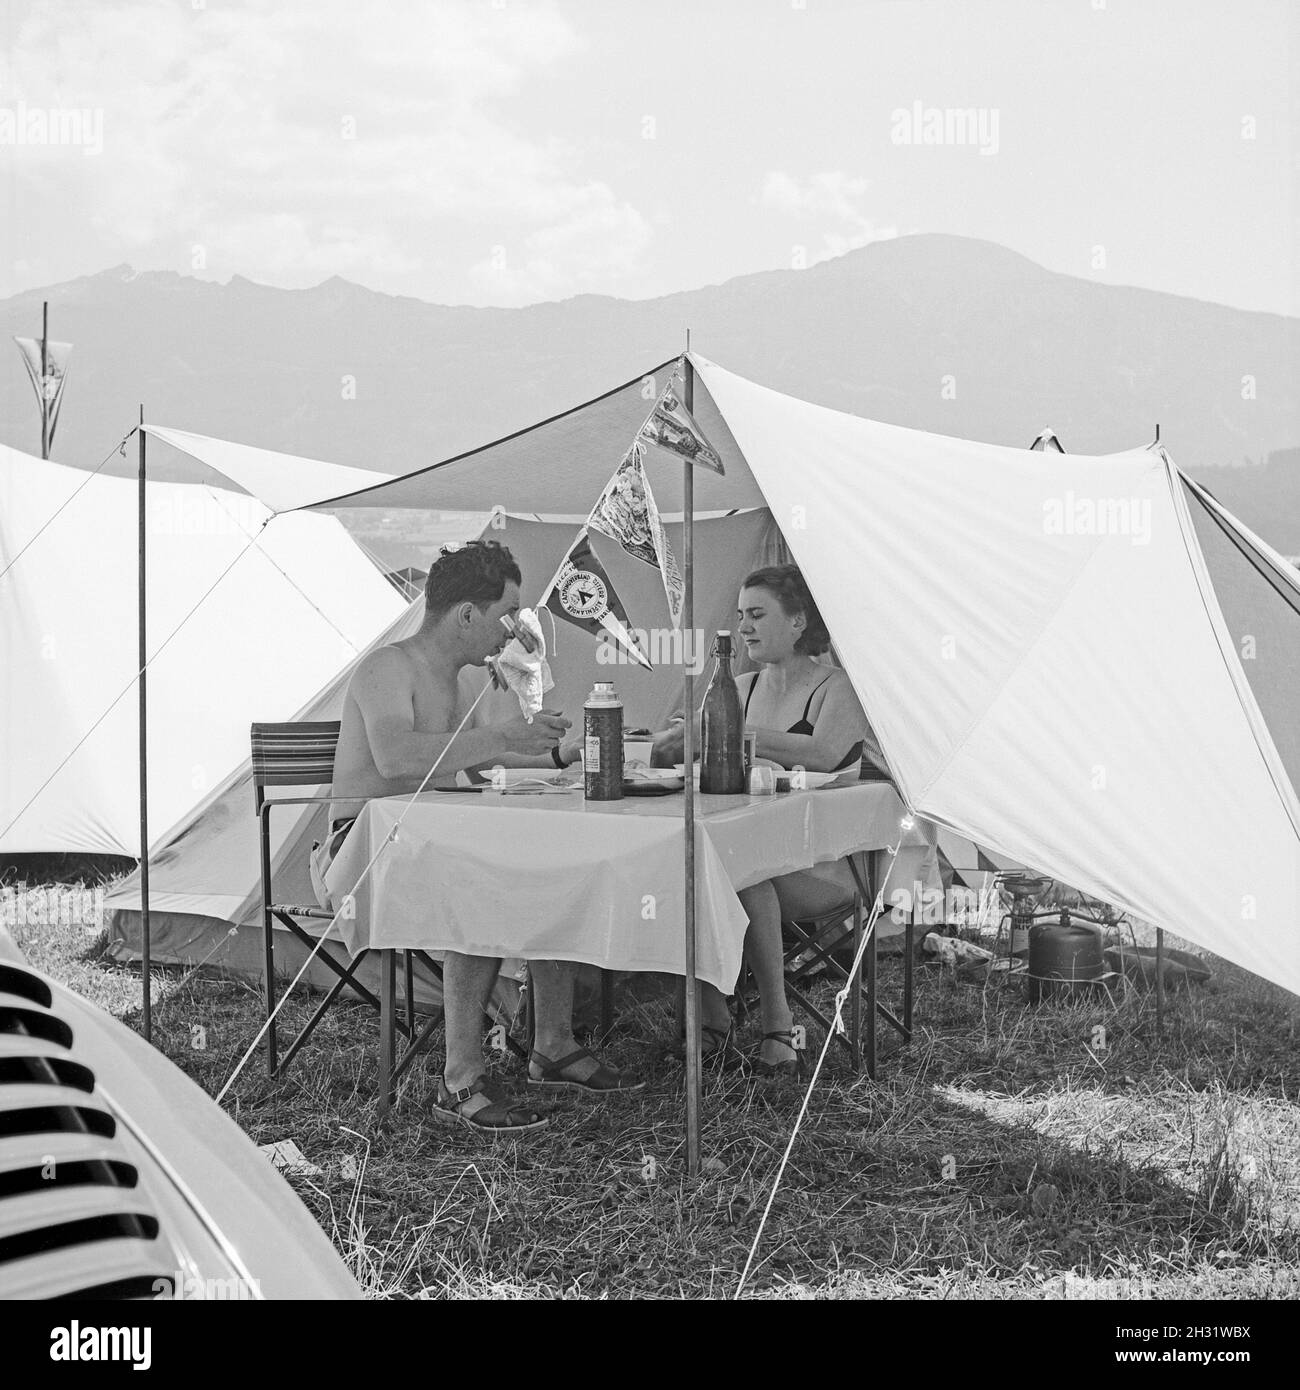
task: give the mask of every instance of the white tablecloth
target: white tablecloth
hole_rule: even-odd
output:
[[[565,795],[526,796],[495,793],[434,793],[369,801],[326,874],[333,902],[344,904],[339,927],[348,948],[450,950],[478,956],[571,960],[618,970],[684,974],[684,878],[681,795],[587,803],[580,789]],[[777,875],[896,843],[905,809],[890,784],[867,784],[771,797],[697,797],[697,975],[729,993],[738,975],[747,920],[736,891]],[[920,823],[904,835],[904,844],[923,845],[927,831]]]

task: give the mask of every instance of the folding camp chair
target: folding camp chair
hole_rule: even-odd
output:
[[[277,921],[310,950],[315,948],[318,940],[300,925],[301,920],[332,921],[336,913],[318,906],[274,902],[269,831],[272,806],[309,806],[329,804],[330,796],[266,798],[267,786],[319,786],[332,783],[334,758],[340,727],[338,721],[255,723],[251,726],[251,755],[255,804],[260,823],[260,866],[264,948],[268,1075],[282,1075],[341,992],[347,987],[378,1011],[381,1001],[354,977],[367,952],[363,951],[345,965],[325,949],[316,956],[337,978],[311,1016],[279,1061],[277,1055],[274,925]],[[397,1025],[409,1037],[414,1037],[414,988],[412,957],[416,956],[440,980],[441,968],[422,952],[405,952],[406,1021]],[[436,1023],[436,1018],[418,1040],[421,1046]],[[415,1048],[411,1046],[402,1060],[403,1070]]]
[[[912,1034],[915,906],[905,928],[905,949],[903,1015],[901,1020],[879,1000],[875,928],[867,940],[858,976],[849,992],[843,1031],[834,1029],[834,1016],[815,1003],[808,992],[812,978],[822,970],[843,989],[849,985],[849,969],[834,953],[841,943],[837,928],[851,914],[854,926],[848,938],[855,960],[862,943],[865,904],[874,903],[870,855],[858,854],[848,858],[856,889],[853,899],[817,917],[781,923],[787,942],[783,960],[786,992],[802,1010],[821,1024],[847,1051],[856,1072],[865,1060],[867,1073],[873,1080],[876,1075],[876,1018],[881,1016],[909,1042]],[[742,1009],[748,1009],[758,996],[746,972],[736,1000]]]

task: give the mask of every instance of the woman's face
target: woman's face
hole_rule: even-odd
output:
[[[739,595],[738,634],[744,650],[753,662],[769,663],[787,660],[795,654],[795,645],[805,629],[806,621],[802,614],[787,615],[782,608],[777,596],[764,587],[743,588]]]

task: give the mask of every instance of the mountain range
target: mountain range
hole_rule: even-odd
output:
[[[1103,453],[1149,443],[1156,427],[1178,463],[1285,554],[1300,551],[1300,320],[1058,274],[994,243],[928,233],[878,242],[806,269],[770,271],[648,301],[589,295],[516,309],[445,306],[379,293],[337,278],[307,290],[279,290],[236,276],[224,284],[169,272],[135,272],[127,265],[0,301],[0,330],[39,336],[42,299],[50,302],[50,337],[74,343],[54,458],[92,468],[135,423],[141,402],[152,421],[261,446],[395,473],[409,471],[552,415],[640,374],[683,349],[688,328],[694,349],[745,377],[805,399],[891,423],[1026,448],[1041,428],[1053,428],[1070,452]],[[0,441],[38,453],[35,400],[15,349],[8,367],[0,371]]]

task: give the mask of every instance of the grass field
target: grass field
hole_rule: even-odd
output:
[[[1300,1070],[1295,1037],[1300,1001],[1219,961],[1212,982],[1171,1000],[1163,1038],[1156,1035],[1151,995],[1029,1008],[1015,986],[984,988],[932,966],[917,968],[916,1038],[904,1049],[882,1029],[883,1055],[876,1084],[832,1060],[818,1083],[765,1230],[746,1296],[818,1298],[1293,1298],[1300,1294]],[[555,1104],[552,1128],[532,1138],[492,1141],[427,1119],[433,1063],[417,1061],[387,1129],[375,1125],[376,1017],[363,1005],[336,1007],[288,1080],[268,1086],[258,1053],[227,1096],[228,1111],[258,1143],[292,1138],[321,1175],[290,1180],[374,1297],[729,1297],[734,1293],[803,1094],[803,1085],[715,1077],[706,1081],[702,1177],[684,1176],[681,1067],[663,1053],[673,1017],[670,994],[643,986],[624,993],[609,1056],[649,1076],[646,1095],[598,1104],[576,1098]],[[176,974],[155,980],[155,1043],[211,1094],[220,1090],[259,1026],[260,998],[245,983]],[[30,960],[126,1021],[138,1024],[140,976],[104,959],[102,938],[80,927],[17,927],[13,933]],[[901,962],[882,960],[883,991],[898,992]],[[286,1011],[289,1028],[308,1012],[296,999]]]

